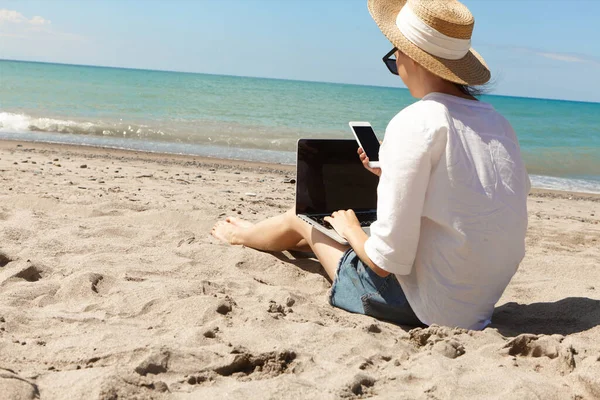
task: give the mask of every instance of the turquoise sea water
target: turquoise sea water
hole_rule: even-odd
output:
[[[387,123],[398,111],[415,101],[405,89],[170,72],[6,61],[0,61],[0,138],[70,143],[163,152],[190,154],[293,164],[296,140],[302,137],[352,138],[347,122],[351,120],[369,120],[381,139]],[[588,103],[485,95],[481,100],[489,102],[508,119],[516,130],[534,186],[588,192],[600,192],[600,103]]]

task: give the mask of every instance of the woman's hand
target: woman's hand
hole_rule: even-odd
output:
[[[325,217],[324,220],[328,222],[336,231],[339,234],[343,237],[347,239],[347,235],[346,235],[349,230],[357,227],[362,230],[359,222],[353,210],[340,210],[335,212],[329,217]]]
[[[365,168],[369,171],[378,176],[381,176],[381,168],[372,168],[368,166],[369,159],[366,154],[362,148],[363,147],[359,147],[357,152],[362,163]]]

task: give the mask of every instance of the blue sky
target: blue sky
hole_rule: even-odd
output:
[[[380,59],[391,47],[370,17],[364,0],[81,0],[0,0],[0,58],[52,62],[167,70],[402,87],[402,81],[387,72]],[[600,25],[596,22],[600,14],[600,0],[543,1],[523,0],[463,0],[474,14],[476,22],[472,46],[484,56],[494,75],[493,93],[497,94],[600,102]]]

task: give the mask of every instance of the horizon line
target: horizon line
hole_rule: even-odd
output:
[[[298,82],[330,84],[347,85],[369,87],[393,89],[408,90],[408,88],[404,87],[387,86],[383,85],[341,82],[319,81],[301,79],[279,78],[260,76],[220,74],[205,72],[199,72],[178,70],[160,69],[141,68],[135,67],[121,67],[105,65],[77,64],[60,62],[38,61],[10,59],[0,58],[0,61],[19,62],[27,63],[50,64],[79,67],[103,68],[112,69],[118,69],[138,71],[158,72],[177,73],[222,76],[241,78],[265,79]],[[504,94],[484,94],[481,96],[496,97],[503,97],[542,100],[569,102],[596,104],[600,104],[600,101],[580,100],[573,100],[554,98],[549,98],[526,96],[519,96]]]

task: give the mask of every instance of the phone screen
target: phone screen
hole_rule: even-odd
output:
[[[359,140],[360,143],[367,156],[371,162],[379,162],[378,152],[379,153],[380,144],[371,126],[353,126],[354,131]]]

